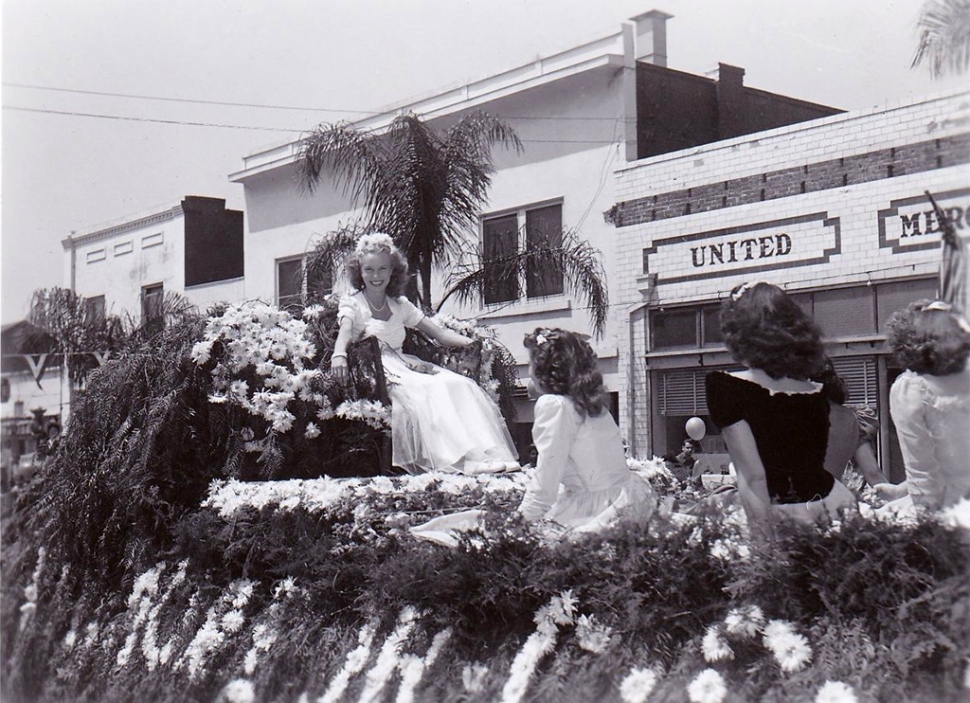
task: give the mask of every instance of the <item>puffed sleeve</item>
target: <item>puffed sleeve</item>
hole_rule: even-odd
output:
[[[352,329],[355,336],[359,335],[363,328],[364,322],[361,312],[353,296],[347,295],[342,296],[338,305],[337,319],[338,323],[345,318],[350,319],[352,323]]]
[[[582,420],[568,397],[557,395],[543,395],[536,401],[532,434],[538,457],[536,468],[519,509],[527,520],[535,520],[544,517],[556,502],[562,477],[580,424]]]
[[[747,383],[742,380],[721,371],[714,371],[707,374],[705,382],[707,405],[712,421],[722,429],[745,419],[745,412],[750,406],[746,398]]]
[[[413,328],[417,326],[425,316],[423,312],[406,298],[402,296],[397,299],[399,310],[405,327]]]

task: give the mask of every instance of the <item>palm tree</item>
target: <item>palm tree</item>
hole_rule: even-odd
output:
[[[963,73],[970,67],[970,0],[927,0],[922,9],[918,20],[919,42],[911,67],[927,62],[932,76],[937,78],[943,76],[946,72]]]
[[[34,291],[27,320],[31,326],[31,333],[24,340],[24,348],[64,355],[64,363],[69,381],[70,392],[83,385],[86,375],[101,364],[93,353],[115,352],[124,350],[128,345],[145,340],[156,334],[165,326],[196,316],[198,311],[183,295],[172,292],[166,293],[154,316],[141,320],[128,316],[124,319],[118,316],[92,311],[86,298],[69,289],[55,287]]]
[[[434,264],[444,264],[461,249],[467,232],[476,224],[494,171],[490,147],[500,144],[520,152],[523,147],[511,127],[486,113],[478,112],[461,118],[442,137],[412,113],[395,117],[385,133],[375,134],[363,132],[346,123],[319,126],[303,140],[298,165],[300,184],[309,193],[319,185],[325,171],[340,185],[355,205],[363,205],[369,217],[366,228],[390,233],[406,255],[410,269],[420,274],[420,296],[415,286],[408,294],[426,307],[431,307],[431,274]]]
[[[89,307],[86,298],[69,289],[56,287],[34,291],[27,320],[35,332],[24,340],[25,347],[64,355],[64,366],[67,372],[70,391],[82,384],[87,373],[99,365],[94,356],[85,352],[104,352],[117,349],[127,336],[120,318],[94,313]]]

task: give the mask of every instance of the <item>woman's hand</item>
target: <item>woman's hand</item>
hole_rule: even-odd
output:
[[[348,361],[345,355],[333,355],[331,362],[331,371],[334,376],[339,382],[344,383],[348,382],[350,377]]]

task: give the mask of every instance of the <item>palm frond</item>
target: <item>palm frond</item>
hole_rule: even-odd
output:
[[[564,230],[561,245],[537,247],[499,258],[486,260],[481,250],[466,249],[461,260],[454,265],[446,281],[447,291],[439,303],[438,310],[452,296],[461,304],[478,303],[485,299],[488,288],[494,281],[522,280],[528,271],[538,271],[562,277],[565,289],[582,301],[584,308],[589,310],[594,334],[598,339],[604,333],[609,309],[608,294],[605,272],[600,259],[601,253],[570,230]]]
[[[335,278],[343,273],[344,262],[347,255],[353,248],[360,235],[366,232],[367,228],[359,223],[341,224],[338,229],[323,236],[313,249],[307,254],[305,269],[305,274],[307,281],[307,304],[320,303],[323,297],[323,292],[312,288],[310,281],[325,280],[330,277]]]
[[[926,62],[933,77],[940,77],[949,71],[956,73],[965,73],[970,65],[970,0],[928,0],[923,7],[918,21],[919,41],[911,66],[915,67]]]
[[[297,165],[297,174],[300,186],[308,194],[314,192],[319,185],[325,171],[329,171],[333,182],[342,184],[344,193],[355,203],[367,195],[369,188],[381,175],[381,164],[374,147],[374,137],[356,130],[348,123],[321,124],[302,140]]]

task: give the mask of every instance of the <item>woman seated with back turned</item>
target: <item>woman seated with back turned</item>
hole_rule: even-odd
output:
[[[920,300],[891,315],[888,326],[887,340],[896,360],[905,370],[894,382],[890,391],[890,411],[896,428],[905,465],[907,496],[901,499],[921,508],[936,509],[947,507],[970,495],[970,369],[966,363],[970,354],[970,326],[947,302]]]
[[[596,356],[589,344],[574,333],[560,329],[539,328],[525,337],[524,344],[529,352],[530,374],[539,396],[535,404],[532,435],[537,452],[537,464],[518,511],[528,520],[547,519],[578,532],[596,531],[612,524],[622,514],[644,520],[650,517],[657,503],[647,480],[628,468],[620,432],[607,407],[608,397],[601,374],[597,369]]]
[[[808,380],[820,374],[825,363],[820,331],[814,321],[781,289],[764,281],[737,286],[723,304],[720,316],[722,333],[728,349],[745,370],[729,373],[714,370],[706,377],[707,403],[713,422],[720,427],[737,473],[739,497],[749,521],[757,521],[781,513],[805,522],[814,522],[824,514],[835,517],[840,509],[855,507],[855,500],[851,492],[824,468],[829,432],[829,402],[821,384]]]

